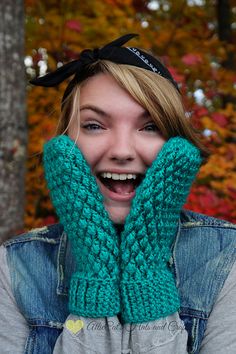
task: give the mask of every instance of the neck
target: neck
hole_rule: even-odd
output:
[[[122,232],[124,228],[124,224],[120,224],[114,223],[114,225],[116,229],[118,232]]]

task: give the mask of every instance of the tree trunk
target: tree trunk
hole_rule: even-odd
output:
[[[235,71],[236,69],[235,46],[235,42],[231,25],[232,21],[232,12],[230,2],[229,0],[217,0],[217,11],[218,31],[218,35],[219,39],[225,43],[226,49],[226,59],[220,63],[225,69]],[[236,104],[236,96],[228,94],[226,95],[222,95],[222,103],[224,108],[229,102]],[[228,46],[231,45],[231,47]]]
[[[24,51],[24,0],[0,0],[0,70],[1,74],[0,81],[0,243],[4,240],[16,234],[24,228],[24,207],[25,191],[24,187],[27,131],[25,104],[25,84]]]
[[[232,44],[234,43],[232,27],[231,28],[232,16],[231,9],[229,0],[218,0],[217,4],[217,8],[218,30],[218,36],[220,40],[225,42],[227,44]],[[227,57],[226,59],[222,64],[226,69],[235,70],[235,51],[231,49],[227,51]]]

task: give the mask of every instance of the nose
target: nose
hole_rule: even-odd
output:
[[[123,133],[117,134],[115,137],[114,136],[110,145],[108,157],[112,160],[125,161],[131,161],[135,159],[136,153],[135,144],[130,134]]]

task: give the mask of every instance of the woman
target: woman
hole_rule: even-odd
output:
[[[43,158],[45,175],[53,204],[60,220],[59,224],[32,231],[12,239],[1,247],[1,274],[0,278],[1,306],[0,326],[1,352],[38,353],[170,353],[232,353],[236,348],[236,334],[233,328],[236,314],[231,305],[236,294],[235,237],[235,226],[230,223],[187,211],[182,209],[196,174],[207,153],[198,136],[185,116],[177,85],[166,68],[155,58],[137,48],[121,47],[135,35],[126,35],[99,49],[83,51],[79,59],[64,66],[52,73],[32,81],[36,85],[53,86],[74,75],[65,92],[62,102],[62,113],[57,135],[45,145]],[[6,322],[12,330],[10,334]]]

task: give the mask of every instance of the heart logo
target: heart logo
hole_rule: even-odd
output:
[[[77,321],[72,320],[68,320],[67,322],[66,320],[66,328],[74,334],[75,334],[81,330],[84,326],[84,322],[81,320],[75,320]]]

